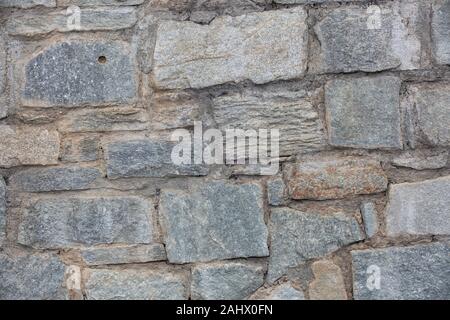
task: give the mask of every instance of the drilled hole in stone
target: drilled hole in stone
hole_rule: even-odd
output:
[[[107,62],[107,58],[104,56],[99,56],[98,61],[99,63],[103,64]]]

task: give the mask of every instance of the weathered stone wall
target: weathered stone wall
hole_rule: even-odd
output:
[[[333,0],[0,0],[0,299],[444,299],[450,299],[450,0],[341,1]],[[170,159],[173,129],[193,129],[196,120],[206,128],[280,129],[281,166],[277,176],[260,176],[252,165],[175,165]],[[68,23],[78,9],[82,15],[78,28]]]

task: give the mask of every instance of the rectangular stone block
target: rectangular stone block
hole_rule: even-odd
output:
[[[56,7],[56,0],[0,0],[0,7],[12,7],[26,9],[35,7],[39,6],[50,7]]]
[[[432,5],[432,37],[433,41],[434,57],[438,64],[450,64],[450,0],[433,0]]]
[[[296,200],[307,199],[319,200],[344,198],[348,196],[363,194],[371,194],[383,192],[387,189],[388,180],[378,161],[367,160],[360,158],[350,158],[311,161],[288,165],[286,169],[289,194],[291,198]]]
[[[67,298],[63,287],[65,267],[56,254],[43,254],[17,255],[11,256],[0,252],[0,300],[59,300]]]
[[[87,269],[86,276],[85,292],[87,300],[184,300],[188,298],[188,281],[187,276],[183,273],[178,271],[158,270],[150,270],[142,268],[129,268],[125,270],[95,269]]]
[[[389,202],[386,211],[386,223],[387,233],[389,236],[412,235],[450,235],[450,200],[448,196],[450,193],[450,176],[446,176],[440,178],[413,183],[391,184],[389,191]]]
[[[268,282],[273,282],[285,274],[289,268],[295,267],[303,263],[308,260],[324,256],[344,246],[364,239],[364,236],[355,217],[347,216],[341,213],[327,214],[322,214],[315,212],[308,213],[286,208],[274,208],[271,213],[270,224],[271,254],[269,260],[269,268],[267,278]]]
[[[36,169],[29,169],[21,171],[11,176],[10,181],[12,188],[28,192],[42,192],[51,191],[74,190],[82,190],[91,188],[96,180],[100,178],[103,174],[96,168],[72,166],[70,167],[60,167]]]
[[[115,247],[96,247],[84,249],[81,251],[81,255],[85,263],[90,266],[97,265],[128,264],[126,263],[141,263],[166,260],[166,255],[164,247],[162,244],[150,244],[148,245],[114,246]]]
[[[179,165],[174,164],[171,158],[171,154],[175,143],[147,138],[137,140],[115,141],[106,145],[107,176],[111,179],[137,177],[159,177],[182,176],[202,176],[208,174],[208,168],[204,165],[197,165],[193,164]]]
[[[24,165],[42,165],[57,164],[60,146],[59,135],[57,131],[38,128],[36,127],[16,127],[4,125],[0,125],[0,151],[0,167],[10,167]]]
[[[81,18],[79,26],[68,23],[68,15],[67,10],[57,11],[42,15],[21,13],[13,15],[9,18],[6,27],[8,34],[15,36],[29,36],[44,35],[54,31],[61,32],[84,31],[111,31],[131,28],[137,21],[136,13],[134,8],[121,7],[123,8],[105,9],[106,8],[95,9],[80,9]]]
[[[360,300],[447,300],[450,295],[450,246],[448,242],[442,242],[403,247],[394,247],[379,249],[372,249],[357,251],[352,251],[353,269],[353,288],[354,298]]]
[[[99,142],[100,138],[96,135],[90,135],[77,134],[73,135],[66,135],[62,141],[61,160],[63,162],[67,162],[71,163],[82,162],[94,161],[98,159],[99,149],[100,151]]]
[[[34,202],[23,211],[23,218],[19,228],[18,243],[25,245],[43,249],[68,248],[82,246],[90,246],[100,244],[113,244],[117,243],[128,244],[151,243],[153,234],[152,218],[154,207],[151,201],[129,196],[125,197],[74,198],[58,199],[41,199]]]
[[[208,25],[201,25],[190,22],[164,21],[160,23],[154,54],[154,80],[157,87],[167,89],[201,88],[229,82],[237,82],[245,80],[249,80],[259,84],[277,80],[290,79],[300,77],[306,71],[307,49],[307,29],[306,20],[307,14],[302,7],[270,11],[259,13],[252,13],[236,17],[222,16],[215,19]]]
[[[6,185],[4,181],[3,177],[0,176],[0,246],[1,248],[6,238]]]
[[[255,183],[235,184],[224,181],[216,181],[193,186],[187,191],[162,189],[159,208],[168,258],[171,263],[182,263],[246,257],[260,257],[268,255],[267,240],[268,232],[264,222],[263,199],[263,192],[261,186]]]
[[[7,70],[6,62],[7,64],[6,55],[6,43],[2,36],[0,36],[0,46],[4,49],[0,50],[0,98],[4,92],[6,83],[6,68]],[[0,118],[3,118],[2,112],[3,106],[0,106]],[[0,104],[3,104],[4,102],[1,98],[0,100]]]
[[[332,80],[325,85],[325,101],[328,132],[330,144],[341,147],[364,148],[370,149],[383,148],[402,148],[400,105],[400,89],[401,83],[400,78],[389,76]]]
[[[68,42],[60,42],[45,48],[39,53],[28,61],[24,67],[25,73],[25,83],[22,93],[22,102],[25,106],[36,107],[50,107],[54,106],[67,107],[94,105],[94,106],[133,103],[136,97],[137,89],[137,82],[135,70],[135,63],[130,45],[116,41],[105,42],[99,41],[87,41],[75,40]]]
[[[323,15],[314,27],[320,47],[318,57],[311,66],[313,71],[331,73],[362,71],[367,72],[374,72],[396,68],[402,70],[417,69],[428,63],[424,46],[430,8],[430,3],[418,1],[403,0],[374,6],[343,6],[339,8],[332,8],[324,10]]]
[[[86,6],[117,6],[138,5],[143,4],[145,0],[59,0],[58,2],[59,6],[63,6],[64,7],[72,5],[83,7]]]

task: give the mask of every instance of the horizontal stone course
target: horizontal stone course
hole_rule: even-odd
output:
[[[56,0],[1,0],[0,3],[0,7],[11,7],[27,9],[39,6],[50,7],[56,7]]]

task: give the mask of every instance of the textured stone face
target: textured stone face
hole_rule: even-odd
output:
[[[344,281],[342,274],[341,269],[331,261],[324,260],[313,263],[311,267],[314,274],[314,279],[311,283],[308,290],[309,294],[311,300],[346,300],[347,298]]]
[[[6,186],[3,177],[0,176],[0,247],[2,246],[4,241],[6,238]]]
[[[169,272],[166,270],[156,271],[158,270],[134,269],[129,269],[122,270],[92,269],[88,270],[85,291],[87,300],[182,300],[187,299],[187,280],[184,275],[178,272]]]
[[[327,82],[325,100],[329,139],[331,144],[336,146],[360,148],[402,148],[400,112],[399,108],[400,102],[400,88],[401,82],[399,78],[382,76],[373,78],[362,78],[346,80],[334,80]]]
[[[78,134],[75,136],[66,136],[63,141],[61,153],[61,162],[77,162],[94,161],[98,159],[99,143],[99,138],[95,135],[82,135]]]
[[[402,154],[394,158],[392,162],[393,166],[412,168],[416,170],[439,169],[445,167],[448,161],[449,157],[449,152],[445,150],[429,151],[418,150],[416,151],[409,151]]]
[[[48,199],[38,200],[24,211],[23,221],[20,225],[18,239],[19,243],[37,248],[67,248],[88,245],[121,243],[126,244],[150,243],[153,235],[152,220],[153,205],[150,201],[135,197],[105,197],[101,198],[82,198]]]
[[[146,139],[144,140],[135,140],[119,141],[113,142],[107,145],[107,174],[109,178],[114,179],[118,178],[141,177],[158,177],[183,176],[198,176],[207,175],[208,171],[207,167],[203,165],[175,165],[171,159],[171,153],[175,144],[170,142],[164,141]]]
[[[11,181],[11,185],[21,190],[29,192],[60,191],[61,190],[79,190],[88,189],[97,178],[101,177],[101,173],[97,168],[92,168],[72,166],[72,167],[47,168],[37,169],[30,169],[22,171],[12,176]]]
[[[251,300],[305,300],[304,292],[294,287],[289,283],[284,283],[274,287],[265,289],[261,289],[256,292],[254,296],[251,297]]]
[[[144,3],[145,0],[59,0],[58,2],[59,6],[65,7],[68,6],[72,5],[81,6],[119,6],[134,5],[138,5]]]
[[[0,154],[0,167],[10,167],[22,165],[43,165],[56,164],[58,159],[59,149],[60,146],[59,135],[56,131],[29,127],[15,127],[4,125],[0,125],[0,150],[3,150]]]
[[[131,102],[135,98],[137,86],[133,59],[129,48],[124,43],[116,42],[90,42],[74,41],[72,42],[62,42],[47,48],[29,61],[25,68],[25,75],[26,81],[22,95],[23,103],[29,106],[47,107],[52,106],[76,106],[88,104],[97,105],[112,103],[124,103]]]
[[[363,203],[362,203],[360,208],[363,219],[364,227],[366,235],[370,238],[371,237],[375,235],[378,231],[379,226],[378,224],[377,211],[374,203],[372,202],[365,202]]]
[[[379,5],[380,13],[375,19],[374,12],[369,10],[365,7],[352,6],[332,9],[325,13],[324,18],[316,24],[314,28],[321,46],[317,70],[321,72],[350,72],[357,71],[374,72],[393,68],[406,69],[416,69],[420,67],[422,62],[422,49],[420,31],[426,27],[426,15],[428,11],[429,4],[412,3],[410,0],[391,4]]]
[[[434,243],[403,247],[394,247],[382,249],[373,249],[358,251],[352,251],[353,266],[354,298],[363,300],[370,299],[384,299],[389,300],[408,299],[434,299],[443,300],[448,299],[450,292],[450,245],[446,243]],[[378,287],[375,278],[380,275],[380,281]]]
[[[65,266],[56,255],[51,254],[31,255],[12,257],[5,254],[0,254],[0,300],[57,300],[66,298],[63,287]]]
[[[114,264],[137,263],[142,263],[156,261],[161,261],[166,259],[166,255],[164,247],[162,244],[152,244],[148,245],[117,246],[107,248],[99,247],[89,248],[81,250],[81,256],[87,265],[107,265]]]
[[[307,40],[306,13],[302,7],[290,9],[271,11],[260,13],[253,13],[236,17],[226,16],[218,17],[208,25],[204,26],[189,22],[166,21],[160,24],[154,54],[154,77],[156,85],[160,88],[170,89],[181,88],[201,88],[228,82],[238,82],[248,79],[256,83],[264,83],[275,80],[296,78],[302,75],[306,69],[307,47]]]
[[[267,184],[268,200],[270,205],[276,206],[283,205],[286,201],[286,187],[282,178],[276,178],[268,181]]]
[[[268,255],[267,240],[268,233],[264,221],[262,188],[258,184],[252,183],[238,185],[222,181],[204,183],[190,192],[173,190],[162,190],[160,202],[160,215],[165,233],[165,241],[169,262],[180,263],[244,257],[259,257]]]
[[[245,262],[227,262],[225,263],[218,263],[203,265],[198,265],[193,268],[192,273],[191,293],[192,299],[201,300],[239,300],[244,299],[264,284],[264,269],[261,265]]]
[[[0,97],[1,97],[5,89],[6,77],[6,50],[1,50],[0,55]],[[7,47],[5,45],[5,41],[1,35],[0,38],[0,44],[3,48]],[[0,118],[3,118],[2,112],[3,107],[4,106],[0,107]],[[0,103],[2,103],[1,101],[0,99]]]
[[[407,234],[418,235],[430,234],[437,235],[441,234],[446,235],[450,235],[450,198],[446,195],[450,194],[450,176],[414,183],[392,184],[389,191],[389,202],[386,211],[386,225],[388,235],[395,236]]]
[[[272,209],[270,226],[271,248],[271,253],[269,261],[269,269],[267,277],[269,282],[273,282],[283,275],[289,268],[294,267],[307,260],[324,256],[344,246],[364,239],[359,226],[355,218],[346,216],[340,213],[336,214],[323,215],[316,213],[307,213],[287,208]]]
[[[230,129],[258,130],[259,129],[278,129],[280,133],[280,142],[279,140],[280,155],[290,155],[303,152],[307,152],[320,150],[325,147],[325,139],[318,112],[302,91],[287,90],[279,89],[277,90],[249,90],[243,93],[235,94],[223,95],[213,100],[213,111],[214,119],[218,126],[221,130]]]
[[[26,9],[38,6],[51,7],[56,7],[56,0],[4,0],[0,1],[0,7],[11,7],[22,8]]]
[[[380,163],[376,161],[354,158],[344,158],[337,160],[310,161],[287,166],[288,186],[290,197],[293,199],[313,199],[317,200],[334,199],[339,199],[350,195],[380,193],[386,190],[388,182],[385,174],[381,168]]]
[[[434,54],[436,61],[440,64],[450,64],[450,0],[435,0],[432,5],[433,10],[432,13],[432,31],[434,50]]]

